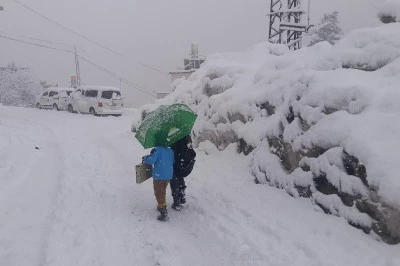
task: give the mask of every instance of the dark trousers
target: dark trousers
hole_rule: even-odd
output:
[[[170,182],[171,189],[173,200],[174,198],[174,202],[179,202],[182,197],[184,197],[186,187],[184,177],[174,176],[176,175],[174,175]]]

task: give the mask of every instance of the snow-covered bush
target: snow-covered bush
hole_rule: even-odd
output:
[[[24,106],[35,106],[37,96],[42,92],[42,87],[38,81],[34,80],[27,69],[17,68],[14,63],[10,63],[7,67],[0,70],[0,101],[3,105]]]
[[[314,45],[320,42],[325,41],[329,42],[332,45],[342,38],[343,32],[339,25],[338,15],[339,16],[338,10],[330,14],[324,14],[323,18],[322,18],[320,23],[311,28],[308,34],[309,34],[311,39],[309,45],[310,46]]]
[[[144,107],[147,113],[159,105],[180,102],[188,104],[199,115],[193,133],[196,143],[203,149],[204,143],[212,142],[218,149],[224,149],[232,143],[237,143],[238,151],[251,156],[251,169],[257,183],[264,183],[284,189],[293,197],[308,197],[325,212],[346,218],[351,224],[367,232],[373,231],[388,243],[400,243],[400,180],[398,173],[400,142],[400,92],[398,88],[400,81],[400,32],[394,23],[380,27],[355,31],[333,46],[326,42],[292,52],[282,45],[262,43],[245,52],[210,55],[205,64],[187,80],[181,80],[172,94],[153,105]]]
[[[399,22],[400,20],[400,0],[386,0],[380,7],[378,14],[378,18],[384,23],[388,23]]]

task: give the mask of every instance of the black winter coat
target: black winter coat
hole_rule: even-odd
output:
[[[179,177],[185,177],[189,175],[192,171],[195,163],[196,153],[193,148],[192,144],[192,140],[190,136],[186,136],[178,141],[171,145],[171,149],[173,150],[174,154],[175,161],[174,166],[174,176]]]

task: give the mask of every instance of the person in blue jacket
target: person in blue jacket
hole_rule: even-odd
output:
[[[173,176],[174,152],[168,147],[159,147],[152,148],[150,155],[143,157],[143,162],[153,166],[152,172],[154,192],[158,204],[156,209],[161,213],[157,218],[163,221],[168,219],[168,214],[166,200],[166,190],[170,181]]]

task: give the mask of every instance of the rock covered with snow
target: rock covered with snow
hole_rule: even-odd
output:
[[[175,83],[176,90],[168,97],[153,105],[143,107],[147,112],[162,104],[181,102],[188,104],[199,116],[193,132],[197,144],[206,143],[209,151],[210,141],[221,150],[236,142],[239,151],[253,157],[250,169],[258,183],[266,183],[284,189],[294,197],[309,197],[327,213],[346,218],[350,223],[368,233],[373,231],[388,243],[400,243],[400,192],[399,163],[398,154],[400,150],[400,92],[397,87],[400,82],[400,32],[394,23],[380,27],[354,31],[334,46],[324,42],[292,53],[284,46],[262,43],[245,52],[237,53],[217,54],[209,57],[204,65],[187,80],[182,79]]]

